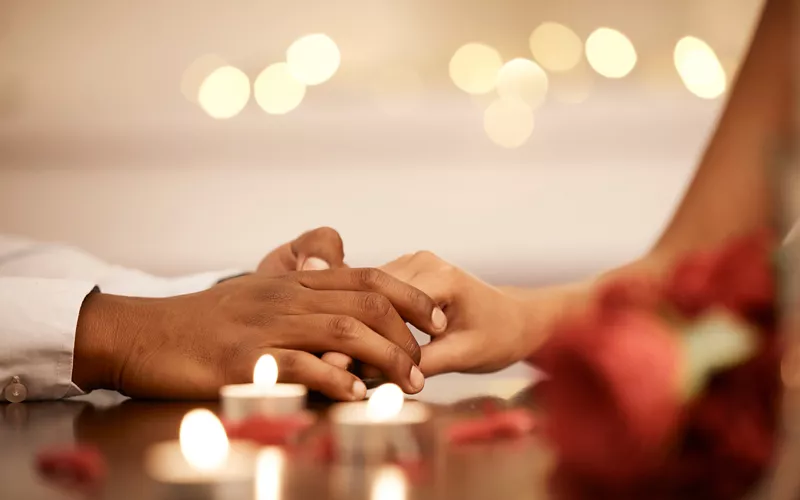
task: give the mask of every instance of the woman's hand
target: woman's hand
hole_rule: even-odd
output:
[[[549,312],[537,307],[551,302],[557,295],[550,296],[544,288],[523,298],[514,293],[490,285],[439,258],[430,252],[418,252],[400,258],[382,267],[385,272],[425,292],[442,308],[447,318],[447,327],[442,333],[432,334],[430,344],[422,346],[422,357],[420,367],[426,376],[449,372],[467,372],[476,373],[496,371],[526,358],[537,346],[546,323],[545,318]]]

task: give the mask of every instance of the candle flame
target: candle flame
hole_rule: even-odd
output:
[[[402,469],[394,464],[389,466],[384,466],[378,470],[372,485],[370,498],[373,500],[405,500],[407,496],[407,481],[404,473]]]
[[[180,447],[185,460],[196,469],[207,471],[217,469],[226,461],[229,450],[229,443],[223,426],[219,419],[209,410],[201,409],[195,409],[185,415],[180,426],[179,439]]]
[[[404,402],[404,393],[396,384],[384,384],[377,388],[367,403],[367,415],[371,420],[378,421],[383,421],[388,420],[400,413]]]
[[[271,355],[267,354],[260,357],[255,365],[253,378],[256,385],[271,387],[276,384],[278,377],[278,367],[275,358]]]

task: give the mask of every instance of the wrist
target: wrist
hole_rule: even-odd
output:
[[[74,344],[72,380],[82,391],[87,392],[98,389],[119,390],[118,384],[120,368],[120,353],[124,352],[121,340],[126,335],[122,330],[126,307],[126,298],[92,291],[84,300],[79,314]]]
[[[587,304],[592,291],[592,283],[588,281],[534,288],[503,288],[502,290],[510,299],[516,303],[520,312],[524,343],[528,347],[523,357],[527,358],[542,345],[552,332],[554,325],[566,316],[574,314]]]

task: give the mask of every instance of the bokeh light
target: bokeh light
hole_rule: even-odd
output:
[[[404,392],[395,384],[391,383],[387,383],[377,387],[367,402],[367,415],[373,421],[385,421],[390,419],[400,413],[404,404]]]
[[[186,461],[195,468],[202,471],[210,471],[221,467],[227,458],[229,451],[229,442],[222,423],[212,412],[206,409],[195,409],[187,413],[182,420],[179,431],[179,446]]]
[[[547,94],[548,86],[548,77],[542,68],[532,60],[521,58],[516,58],[503,65],[498,73],[497,82],[497,91],[499,96],[504,99],[523,101],[534,110],[543,103]]]
[[[500,98],[488,106],[484,112],[484,128],[490,140],[499,146],[511,149],[519,147],[525,143],[531,135],[534,127],[534,117],[531,109],[525,102],[515,99],[506,99]]]
[[[340,51],[336,43],[328,36],[324,34],[311,34],[298,39],[287,49],[286,56],[289,70],[296,80],[307,85],[317,85],[325,82],[332,78],[339,68],[341,61]]]
[[[557,72],[567,71],[575,67],[581,60],[583,49],[583,44],[579,36],[565,25],[554,22],[546,22],[541,24],[534,30],[529,39],[530,48],[534,58],[542,67],[550,71]]]
[[[370,500],[407,500],[407,493],[408,487],[405,473],[402,468],[395,465],[383,465],[376,473],[372,485],[370,495]]]
[[[250,97],[250,82],[246,74],[236,67],[230,66],[224,66],[216,69],[204,79],[199,88],[198,95],[198,103],[205,112],[215,119],[230,119],[240,113],[247,103]]]
[[[283,497],[282,493],[283,487],[283,474],[285,466],[285,457],[283,452],[280,448],[274,447],[264,447],[259,452],[256,459],[256,479],[255,483],[256,495],[256,500],[279,500]]]
[[[677,42],[674,52],[674,64],[683,82],[689,91],[701,98],[708,99],[715,99],[724,93],[727,87],[726,74],[714,51],[706,42],[691,36],[686,36]]]
[[[468,43],[457,50],[451,59],[449,65],[449,71],[451,78],[457,87],[470,94],[486,94],[495,88],[498,73],[503,63],[499,51],[487,45],[479,43]]]
[[[181,91],[185,98],[191,102],[197,104],[198,102],[199,91],[200,87],[206,78],[217,69],[227,65],[226,61],[217,54],[207,54],[199,57],[188,66],[184,72],[181,81]]]
[[[254,93],[256,101],[261,108],[269,114],[280,115],[288,113],[298,107],[304,98],[306,91],[306,86],[295,78],[290,71],[287,63],[283,62],[270,65],[259,74],[254,83]]]
[[[592,68],[599,74],[608,78],[621,78],[629,74],[635,66],[637,61],[637,54],[631,41],[622,33],[614,29],[602,27],[592,32],[587,39],[585,45],[586,57]]]

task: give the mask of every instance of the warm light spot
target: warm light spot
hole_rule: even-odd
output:
[[[449,65],[449,71],[451,78],[457,87],[470,94],[486,94],[495,88],[497,76],[502,64],[502,59],[499,53],[492,47],[479,43],[468,43],[457,50],[451,59]]]
[[[188,463],[197,469],[207,471],[217,469],[226,461],[229,450],[229,443],[223,426],[219,419],[209,410],[197,409],[191,411],[185,415],[180,426],[179,437],[180,448],[185,459]]]
[[[224,66],[216,69],[203,80],[198,93],[198,101],[203,110],[212,117],[216,119],[227,119],[239,114],[248,102],[250,95],[250,83],[246,74],[239,69],[232,66]]]
[[[511,99],[498,99],[487,108],[484,113],[484,128],[490,140],[499,146],[510,149],[519,147],[526,142],[531,135],[534,127],[534,118],[531,108],[522,101]]]
[[[556,72],[566,71],[575,67],[581,61],[583,46],[581,40],[576,33],[566,26],[553,22],[544,22],[534,30],[529,39],[530,48],[536,61],[545,69]]]
[[[256,101],[263,110],[269,114],[282,115],[294,110],[302,101],[305,95],[306,89],[305,85],[293,77],[289,70],[287,63],[277,63],[269,66],[258,75],[254,84],[254,92]]]
[[[215,54],[207,54],[198,58],[187,67],[183,74],[181,82],[181,91],[185,98],[191,102],[197,104],[200,88],[205,79],[217,69],[227,65],[224,59]]]
[[[677,42],[674,52],[674,60],[675,66],[681,78],[688,90],[699,97],[706,99],[715,99],[724,93],[727,85],[725,72],[713,49],[705,42],[695,37],[687,36]]]
[[[503,65],[498,74],[497,81],[497,91],[499,96],[504,99],[517,100],[524,102],[534,109],[541,105],[544,101],[548,90],[548,76],[539,65],[528,59],[518,58],[510,61]]]
[[[281,494],[283,478],[284,460],[284,456],[281,448],[271,447],[266,447],[261,450],[258,455],[256,461],[256,500],[277,500],[281,498]]]
[[[377,471],[372,484],[370,500],[405,500],[407,497],[407,480],[404,471],[399,467],[395,465],[384,465]]]
[[[631,41],[623,34],[616,30],[608,28],[599,28],[589,35],[586,41],[585,47],[587,60],[594,70],[601,75],[610,78],[622,78],[631,72],[637,61],[636,51]]]
[[[367,403],[367,415],[371,421],[384,421],[390,419],[401,412],[404,402],[404,393],[397,385],[389,383],[379,386],[374,392]]]
[[[267,387],[271,387],[276,384],[278,377],[278,366],[275,358],[271,355],[267,354],[260,357],[255,365],[253,379],[255,384]]]
[[[307,85],[317,85],[327,81],[337,72],[341,61],[341,56],[338,46],[331,38],[324,34],[312,34],[299,38],[287,50],[287,62],[290,73],[297,80]]]

